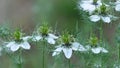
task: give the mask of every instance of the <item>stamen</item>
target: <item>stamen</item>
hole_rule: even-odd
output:
[[[62,44],[64,45],[62,46],[69,47],[73,44],[68,43],[64,43],[66,44]]]

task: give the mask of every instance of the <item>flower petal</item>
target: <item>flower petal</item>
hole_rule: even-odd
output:
[[[27,36],[22,38],[25,42],[26,41],[31,38],[33,38],[31,36]]]
[[[81,45],[80,44],[79,51],[87,51],[87,49],[86,49]]]
[[[52,56],[56,56],[56,55],[60,54],[61,50],[62,52],[62,47],[58,47],[60,48],[55,49],[52,55]]]
[[[80,5],[81,7],[81,9],[82,7],[84,11],[87,11],[91,14],[95,9],[95,5],[93,5],[90,3],[84,3]]]
[[[34,36],[32,40],[33,41],[38,41],[43,38],[42,37],[42,36]]]
[[[78,42],[74,42],[73,44],[72,42],[72,49],[76,51],[77,50],[79,49],[80,44]]]
[[[89,4],[93,2],[93,0],[82,0],[78,3],[84,4],[82,3],[89,3]]]
[[[101,51],[104,53],[109,53],[107,52],[109,51],[104,48],[103,47]]]
[[[90,50],[91,48],[91,46],[89,45],[87,45],[85,46],[86,50]]]
[[[86,50],[82,45],[77,42],[73,42],[75,43],[72,43],[72,49],[76,51],[77,50],[82,51],[86,51]]]
[[[59,45],[54,47],[57,48],[62,47],[63,44],[61,44]]]
[[[49,33],[49,37],[54,38],[52,39],[57,39],[58,37],[53,34]]]
[[[92,15],[91,17],[90,15],[90,20],[94,22],[96,22],[100,20],[100,16],[98,15]]]
[[[49,38],[46,38],[48,42],[48,43],[53,44],[55,44],[55,40],[53,38],[47,37]]]
[[[29,43],[28,42],[24,42],[19,45],[24,49],[30,49],[31,47]]]
[[[72,49],[70,48],[63,48],[63,50],[64,54],[67,59],[70,59],[72,55]]]
[[[106,16],[106,17],[101,16],[103,17],[101,17],[104,22],[106,23],[110,23],[111,22],[110,17]]]
[[[117,11],[120,11],[120,4],[117,4],[115,7],[116,12]]]
[[[98,0],[97,2],[98,6],[102,5],[102,4],[101,0]]]
[[[6,46],[6,47],[10,47],[16,43],[14,42],[9,42]]]
[[[100,53],[101,49],[100,47],[96,47],[98,48],[93,48],[91,49],[93,53],[97,54]]]
[[[20,47],[18,44],[15,44],[11,46],[10,49],[10,50],[14,52],[18,50]]]

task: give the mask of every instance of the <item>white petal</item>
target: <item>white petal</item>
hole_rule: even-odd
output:
[[[100,47],[96,47],[98,48],[93,48],[91,49],[93,53],[97,54],[100,53],[101,49]]]
[[[10,50],[14,52],[18,50],[20,47],[18,44],[15,44],[11,46],[10,49]]]
[[[34,36],[32,40],[35,41],[40,41],[38,40],[42,39],[42,36]]]
[[[24,49],[30,49],[31,46],[30,45],[28,42],[24,42],[19,45]]]
[[[56,55],[60,54],[61,50],[62,52],[62,47],[58,47],[60,48],[55,49],[52,55],[52,56],[56,56]]]
[[[97,0],[98,6],[102,5],[102,4],[101,0],[98,0],[98,2]]]
[[[48,42],[48,43],[53,44],[55,44],[55,40],[53,38],[47,37],[49,38],[46,38]]]
[[[90,50],[91,48],[91,46],[89,45],[87,45],[85,46],[86,50]]]
[[[6,46],[6,47],[10,47],[16,43],[14,42],[9,42]]]
[[[87,50],[83,47],[84,46],[78,43],[79,42],[76,42],[72,43],[72,49],[76,51],[77,50],[81,51],[85,51]]]
[[[93,0],[82,0],[78,3],[84,4],[82,3],[89,3],[89,4],[93,2]]]
[[[62,47],[63,44],[59,44],[61,45],[55,46],[55,48],[59,48]]]
[[[98,15],[92,15],[91,17],[90,15],[90,20],[94,22],[96,22],[100,20],[100,16]]]
[[[92,11],[95,11],[96,7],[95,9],[95,5],[88,5],[89,9],[90,10],[88,10],[90,14],[94,12]]]
[[[120,0],[118,0],[114,3],[116,4],[120,4]]]
[[[70,59],[72,55],[72,49],[70,48],[63,48],[63,50],[64,54],[67,59]]]
[[[26,41],[31,38],[33,38],[31,36],[27,36],[22,38],[25,42]]]
[[[111,22],[110,17],[102,17],[102,20],[106,23],[110,23]]]
[[[107,52],[109,51],[104,48],[103,47],[101,51],[104,53],[109,53]]]
[[[78,42],[74,42],[73,44],[72,42],[72,49],[76,51],[77,50],[79,49],[80,44]]]
[[[84,3],[80,5],[83,9],[84,10],[90,12],[88,13],[92,13],[95,9],[95,5],[93,5],[89,3]]]
[[[117,4],[115,7],[116,12],[117,11],[120,11],[120,4]]]
[[[49,37],[54,38],[52,39],[57,39],[58,37],[53,34],[50,34],[49,32]]]
[[[81,45],[80,44],[79,51],[87,51],[87,49],[86,49]]]

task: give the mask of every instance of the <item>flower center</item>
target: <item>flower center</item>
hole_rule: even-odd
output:
[[[91,37],[89,41],[89,43],[92,47],[96,47],[98,43],[98,38],[96,37]]]
[[[63,46],[70,47],[71,46],[71,42],[75,41],[74,40],[72,36],[73,35],[68,34],[68,32],[67,32],[65,33],[61,36],[62,43],[63,42],[64,43]]]
[[[42,33],[42,37],[47,37],[49,35],[47,34]]]
[[[63,46],[68,47],[72,46],[71,45],[70,43],[66,43],[64,44],[63,45]]]
[[[17,30],[14,32],[14,38],[16,42],[22,42],[24,40],[22,39],[21,38],[23,34],[22,35],[21,31]]]
[[[67,32],[66,34],[63,34],[61,38],[63,43],[68,44],[71,42],[71,34],[70,36]]]
[[[23,39],[19,39],[21,40],[15,40],[15,42],[19,43],[23,42]]]
[[[106,15],[106,14],[107,10],[106,12],[107,8],[105,4],[102,4],[100,7],[100,14],[105,15]]]
[[[50,29],[47,24],[44,24],[41,26],[40,27],[38,30],[38,33],[39,31],[42,35],[44,37],[48,36],[48,34],[50,31]]]

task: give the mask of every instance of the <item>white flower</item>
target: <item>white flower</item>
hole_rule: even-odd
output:
[[[119,1],[115,2],[116,6],[115,4],[115,9],[116,11],[120,11],[120,0],[117,0]]]
[[[110,9],[110,6],[104,3],[101,3],[103,4],[98,7],[97,8],[96,12],[92,13],[94,14],[90,16],[89,19],[93,22],[97,22],[101,20],[106,23],[109,23],[113,20],[117,18],[117,17],[114,16],[109,14],[108,11],[110,11],[109,7]]]
[[[94,0],[83,0],[79,2],[79,6],[80,4],[79,8],[81,8],[85,11],[89,12],[89,14],[92,14],[96,9],[96,8],[102,4],[101,1],[102,0],[98,0],[97,3],[94,3]]]
[[[53,34],[49,33],[45,38],[46,41],[47,39],[47,42],[51,44],[55,44],[56,40],[55,42],[55,39],[59,38]],[[36,35],[38,36],[34,36],[32,40],[34,41],[38,41],[44,38],[42,35]]]
[[[52,55],[52,56],[56,56],[57,55],[61,53],[59,52],[63,51],[64,54],[67,59],[70,59],[72,55],[72,54],[73,49],[75,51],[86,51],[86,50],[82,45],[77,42],[73,42],[73,44],[72,42],[70,46],[63,44],[62,44],[58,46],[57,46]]]
[[[29,50],[31,46],[30,45],[27,41],[30,37],[26,36],[28,37],[23,37],[22,39],[24,40],[22,42],[18,42],[14,41],[9,42],[6,46],[7,47],[12,51],[14,52],[18,50],[19,48],[23,48],[24,49]]]
[[[101,20],[106,23],[110,23],[111,21],[111,16],[109,15],[105,16],[99,15],[92,15],[89,17],[91,21],[95,22],[99,22],[97,21]]]
[[[94,54],[98,54],[102,52],[103,53],[108,53],[108,50],[104,49],[106,48],[100,47],[90,47],[89,45],[85,47],[87,47],[87,50],[91,50]],[[89,47],[89,48],[88,49],[88,47]]]

